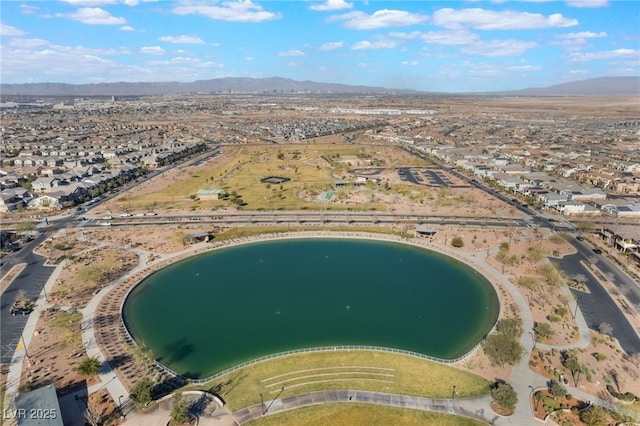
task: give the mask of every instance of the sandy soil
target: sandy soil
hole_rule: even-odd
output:
[[[140,252],[146,254],[148,263],[163,255],[178,253],[186,247],[184,235],[194,232],[211,231],[210,227],[195,224],[159,228],[108,227],[83,231],[63,230],[40,247],[40,253],[50,257],[53,263],[69,258],[54,286],[55,303],[64,310],[72,306],[84,306],[94,292],[109,282],[119,278],[138,264]],[[549,322],[554,332],[553,338],[543,343],[557,345],[569,345],[578,338],[571,315],[557,315],[557,308],[566,305],[565,290],[545,285],[542,267],[546,261],[544,256],[560,257],[572,253],[572,247],[560,238],[540,234],[536,229],[519,229],[458,228],[438,225],[433,241],[450,246],[452,238],[461,237],[464,243],[463,249],[484,257],[496,270],[505,273],[513,284],[519,284],[520,277],[528,276],[542,283],[530,288],[518,285],[518,289],[529,302],[535,322]],[[38,321],[37,332],[29,348],[32,358],[23,368],[23,382],[31,385],[52,380],[65,391],[81,385],[85,379],[75,372],[74,368],[85,353],[82,347],[65,344],[64,330],[50,325],[61,311],[46,311]],[[406,195],[379,195],[379,200],[389,204],[399,211],[434,212],[441,214],[471,214],[513,217],[518,215],[511,207],[472,188],[440,189],[427,190],[434,199],[421,198],[410,193]],[[129,288],[153,270],[148,269],[119,284],[98,308],[95,325],[98,342],[114,365],[121,380],[128,386],[148,372],[134,362],[131,356],[132,346],[126,342],[126,335],[120,324],[119,302]],[[622,389],[640,395],[640,382],[619,377],[640,378],[639,366],[625,360],[616,343],[595,333],[592,345],[581,352],[581,359],[591,370],[591,381],[581,380],[579,387],[596,395],[611,380],[611,370],[616,369]],[[508,381],[512,367],[492,367],[481,349],[459,366],[494,381],[498,378]],[[189,177],[182,165],[129,191],[128,195],[153,193],[168,183]],[[519,315],[509,292],[498,287],[503,318]],[[543,372],[545,364],[560,368],[559,354],[536,354],[537,360],[532,360],[533,367]],[[89,287],[86,283],[87,268],[104,263],[106,270]],[[495,251],[499,244],[508,242],[509,264],[499,260]],[[100,207],[96,214],[110,210],[119,211],[120,207],[116,198]],[[363,194],[354,190],[339,202],[357,202]],[[230,161],[232,154],[225,153],[199,167],[211,167],[210,162]],[[530,254],[533,244],[542,255],[539,260]],[[592,353],[604,354],[606,359],[597,362]],[[560,321],[550,321],[549,316],[560,316]],[[448,176],[454,185],[459,184],[454,176]],[[394,171],[387,179],[399,179]],[[153,269],[165,266],[169,262],[162,262]],[[80,296],[71,290],[82,289]],[[57,295],[66,292],[62,298]]]

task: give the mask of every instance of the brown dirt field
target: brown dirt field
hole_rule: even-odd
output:
[[[21,380],[21,390],[34,389],[50,383],[54,383],[59,396],[67,394],[96,382],[97,378],[87,378],[74,371],[85,355],[85,351],[80,338],[80,321],[74,321],[68,322],[69,312],[48,309],[42,312],[38,320],[34,334],[31,339],[28,350],[29,357],[24,359]],[[76,319],[81,317],[81,313],[76,313]]]
[[[49,295],[49,302],[64,306],[74,306],[82,309],[98,291],[116,279],[124,275],[138,264],[138,256],[133,252],[112,247],[102,247],[80,252],[68,258]]]

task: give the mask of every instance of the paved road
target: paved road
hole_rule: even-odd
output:
[[[580,261],[588,261],[584,254],[580,252],[567,256],[559,260],[559,267],[570,276],[583,273],[587,278],[586,285],[590,293],[571,290],[590,328],[597,331],[600,324],[605,322],[611,325],[613,329],[613,335],[619,342],[623,350],[629,354],[640,352],[640,338],[637,331],[630,323],[607,291]],[[598,267],[602,264],[604,260],[599,260]]]
[[[284,397],[248,407],[233,413],[233,418],[240,424],[268,415],[308,406],[327,403],[360,403],[438,412],[449,414],[454,414],[474,418],[490,424],[498,424],[499,416],[487,409],[491,401],[491,397],[487,395],[479,398],[451,399],[435,399],[402,395],[356,390],[330,390]]]
[[[29,316],[11,315],[11,308],[16,298],[20,292],[24,292],[25,298],[36,300],[55,267],[43,265],[47,259],[33,253],[32,249],[46,237],[42,236],[32,242],[30,246],[21,248],[21,257],[14,262],[21,263],[27,263],[27,267],[18,275],[0,297],[0,334],[2,338],[0,349],[0,364],[9,364],[20,339]]]

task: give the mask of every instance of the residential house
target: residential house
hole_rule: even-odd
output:
[[[50,191],[59,184],[59,179],[55,177],[51,176],[52,177],[47,176],[43,177],[38,177],[36,180],[32,182],[32,190],[35,192],[39,192],[41,193]]]

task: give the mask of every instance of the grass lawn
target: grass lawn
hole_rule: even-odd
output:
[[[265,426],[276,425],[281,426],[314,425],[323,426],[329,424],[333,426],[364,426],[379,425],[383,426],[392,425],[396,426],[409,425],[467,426],[477,426],[484,425],[484,423],[470,418],[445,414],[365,404],[338,403],[306,407],[287,412],[264,416],[246,424],[252,426]]]
[[[309,209],[325,209],[328,203],[315,200],[326,190],[334,189],[334,179],[354,178],[348,171],[355,166],[343,159],[350,158],[367,163],[371,159],[385,167],[426,165],[426,162],[395,147],[343,145],[301,145],[299,146],[226,147],[234,156],[229,162],[207,169],[180,168],[177,176],[159,191],[145,195],[123,197],[118,201],[131,210],[158,207],[198,210],[210,210],[214,208],[233,205],[233,199],[248,209],[288,210]],[[192,199],[198,189],[218,189],[233,196],[225,200],[202,200]],[[378,202],[369,202],[356,205],[330,204],[335,209],[386,210],[386,204]],[[280,184],[263,184],[259,180],[269,176],[285,177],[291,180]],[[303,193],[306,199],[300,198]]]
[[[444,365],[409,356],[375,351],[335,351],[292,355],[263,362],[236,371],[197,388],[214,391],[223,397],[230,409],[235,410],[261,402],[260,393],[265,399],[274,398],[282,387],[286,387],[283,396],[330,389],[357,389],[426,397],[445,398],[450,397],[454,383],[457,397],[477,396],[489,392],[489,381],[473,374]]]
[[[389,227],[377,226],[309,226],[289,226],[291,227],[275,226],[245,227],[236,227],[226,230],[215,235],[215,241],[220,241],[237,238],[243,238],[257,235],[273,233],[273,234],[290,232],[313,231],[325,231],[363,233],[371,233],[395,235],[401,236],[407,238],[413,238],[413,234],[403,233],[399,230]]]

